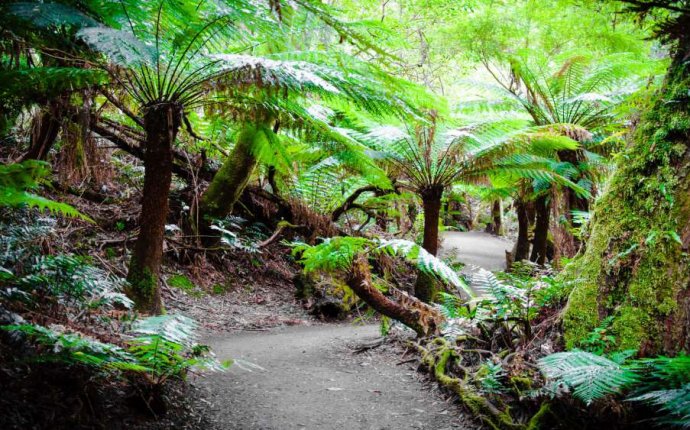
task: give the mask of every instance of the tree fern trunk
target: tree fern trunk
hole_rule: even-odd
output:
[[[612,333],[620,349],[637,349],[644,355],[690,351],[690,207],[690,82],[688,39],[680,43],[663,85],[654,98],[634,133],[633,142],[620,158],[621,162],[603,195],[595,204],[590,237],[583,256],[567,267],[565,276],[577,280],[563,318],[567,346],[573,347],[606,317],[613,316]]]
[[[423,248],[431,254],[435,256],[438,252],[439,240],[439,226],[441,202],[443,191],[443,187],[431,187],[421,192],[423,202],[424,214]],[[424,273],[419,273],[415,285],[415,296],[420,300],[426,303],[430,303],[436,294],[437,286],[436,280],[432,277]]]
[[[376,220],[376,225],[384,232],[388,232],[388,219],[386,211],[377,211],[376,214],[377,215]],[[374,191],[374,195],[378,198],[387,194],[387,192],[383,190],[378,189]]]
[[[259,128],[250,125],[241,130],[238,136],[237,141],[231,153],[213,179],[201,199],[199,222],[201,233],[207,236],[214,234],[209,229],[210,221],[215,218],[222,218],[230,214],[241,195],[257,165],[257,160],[253,152],[256,139],[261,132]]]
[[[144,158],[145,173],[140,220],[140,230],[131,259],[128,276],[130,284],[129,292],[139,310],[156,314],[163,312],[158,282],[163,250],[164,231],[168,212],[168,199],[171,181],[173,161],[172,146],[180,126],[181,114],[177,106],[169,104],[149,106],[144,116],[146,135],[146,144]]]
[[[486,232],[491,234],[498,235],[502,235],[502,226],[501,205],[500,200],[494,200],[492,204],[491,211],[492,222],[486,226]]]
[[[438,251],[439,237],[439,225],[441,204],[441,200],[443,191],[443,187],[434,187],[422,192],[424,215],[423,248],[433,255],[437,255]]]
[[[533,242],[532,253],[530,257],[531,261],[541,265],[546,264],[547,256],[548,236],[550,221],[550,203],[549,196],[545,195],[537,198],[535,202],[536,216],[535,230]]]
[[[529,226],[530,228],[529,216],[527,207],[527,203],[522,200],[518,199],[515,202],[515,206],[517,214],[518,226],[518,236],[515,249],[515,253],[513,260],[517,262],[528,259],[530,250],[529,235]]]

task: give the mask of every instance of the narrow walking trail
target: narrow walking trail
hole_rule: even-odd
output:
[[[348,324],[282,328],[269,332],[253,332],[206,339],[220,359],[239,359],[262,367],[243,370],[249,366],[234,364],[225,374],[215,374],[196,383],[206,390],[213,421],[218,429],[274,429],[278,430],[301,429],[335,430],[378,429],[475,429],[455,403],[445,401],[433,384],[424,384],[415,369],[416,363],[399,363],[415,356],[411,355],[401,359],[399,352],[393,351],[386,345],[361,353],[355,353],[355,346],[376,341],[379,337],[377,325],[357,326]]]
[[[441,256],[455,255],[457,260],[471,266],[477,266],[490,271],[496,271],[505,269],[506,265],[505,252],[512,250],[513,244],[510,240],[492,235],[487,233],[475,231],[465,232],[457,232],[449,231],[442,234],[443,239],[441,251]]]
[[[446,402],[435,385],[423,383],[414,362],[405,362],[414,355],[402,358],[399,352],[386,345],[361,353],[355,353],[358,345],[372,343],[379,339],[379,327],[374,325],[360,326],[346,324],[279,328],[266,332],[245,332],[212,336],[206,340],[221,360],[232,359],[238,360],[228,372],[199,380],[196,384],[205,391],[213,421],[217,429],[268,430],[313,429],[324,430],[472,429],[477,428],[454,402]],[[512,248],[510,241],[480,232],[445,232],[442,255],[453,255],[466,264],[470,273],[475,265],[490,270],[501,270],[505,265],[505,251]]]

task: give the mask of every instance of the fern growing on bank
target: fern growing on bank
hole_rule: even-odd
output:
[[[686,428],[690,426],[690,356],[664,357],[630,360],[626,359],[635,351],[617,353],[608,358],[583,351],[572,351],[552,354],[539,360],[538,366],[553,388],[554,383],[566,387],[577,398],[588,404],[611,395],[617,396],[624,395],[627,402],[647,404],[656,409],[659,415],[653,419],[659,424],[677,426]],[[551,394],[556,395],[555,389]]]
[[[54,297],[65,306],[89,309],[98,308],[110,308],[118,306],[128,309],[133,306],[133,302],[123,293],[126,283],[123,279],[115,277],[101,269],[85,263],[81,258],[68,255],[59,255],[55,256],[39,256],[27,274],[13,279],[11,283],[20,289],[29,293],[38,292],[45,296]]]
[[[39,184],[51,174],[49,164],[34,160],[28,160],[21,163],[12,163],[0,166],[0,207],[20,208],[24,207],[35,208],[42,212],[48,212],[55,215],[59,215],[86,220],[91,220],[69,205],[51,200],[32,193],[31,190],[38,188]]]
[[[89,263],[86,258],[73,255],[44,255],[41,243],[53,233],[54,219],[48,218],[38,218],[34,223],[25,221],[22,225],[0,223],[0,279],[2,283],[0,290],[0,296],[13,300],[21,300],[25,305],[36,306],[48,305],[60,307],[62,312],[68,315],[87,315],[90,310],[111,308],[130,309],[134,304],[124,293],[126,282],[108,272]]]
[[[195,343],[195,335],[196,323],[191,319],[178,315],[166,315],[136,320],[130,332],[133,336],[122,346],[102,342],[78,333],[71,333],[60,327],[50,328],[35,324],[8,325],[0,327],[4,331],[22,333],[32,340],[38,348],[35,359],[39,361],[58,362],[70,365],[79,364],[93,367],[110,372],[126,371],[146,374],[153,385],[160,385],[171,378],[184,378],[191,370],[210,371],[223,371],[230,363],[219,363],[207,346]]]
[[[293,255],[300,255],[300,261],[304,266],[305,272],[323,271],[328,272],[347,272],[352,265],[356,256],[362,254],[374,256],[378,254],[384,254],[400,257],[415,264],[419,271],[430,275],[472,297],[474,293],[463,279],[451,268],[441,260],[429,253],[416,243],[405,240],[394,240],[372,239],[361,237],[335,237],[326,239],[320,244],[313,246],[302,243],[293,244]]]

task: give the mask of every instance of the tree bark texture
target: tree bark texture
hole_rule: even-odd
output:
[[[443,192],[443,187],[431,187],[421,192],[423,202],[424,214],[423,248],[431,254],[435,256],[438,252],[439,242],[439,225],[441,204],[441,200]],[[415,284],[415,296],[424,303],[431,303],[436,295],[437,291],[438,283],[433,277],[420,271]]]
[[[139,233],[131,258],[128,276],[130,287],[129,291],[139,310],[154,314],[161,314],[162,306],[159,285],[159,274],[163,252],[164,231],[168,212],[168,199],[171,182],[173,162],[172,147],[180,127],[181,115],[180,107],[173,104],[158,104],[147,107],[144,118],[146,137],[144,152],[144,164],[145,170]]]
[[[421,194],[423,202],[424,216],[423,248],[433,255],[437,255],[439,243],[439,225],[441,204],[441,200],[443,192],[443,187],[431,187],[425,190],[422,190]]]
[[[539,196],[535,201],[536,218],[532,251],[530,258],[531,261],[541,265],[545,264],[547,260],[548,234],[550,223],[550,195]]]
[[[405,298],[411,302],[415,308],[405,306],[387,297],[372,284],[369,263],[366,255],[359,255],[354,260],[346,282],[349,287],[365,302],[379,313],[399,321],[414,330],[418,335],[423,336],[438,333],[442,317],[436,309],[430,306],[420,303],[410,296]]]
[[[491,214],[492,222],[486,226],[486,232],[495,235],[502,235],[502,223],[501,208],[501,204],[500,200],[494,200],[491,207]]]
[[[518,236],[515,249],[515,254],[513,258],[515,262],[526,260],[529,258],[530,247],[529,236],[529,231],[530,225],[528,211],[526,202],[520,199],[515,199],[515,207],[517,215],[518,225]]]
[[[568,347],[576,347],[605,317],[614,317],[610,329],[619,349],[636,349],[642,356],[690,352],[690,198],[690,86],[689,41],[687,36],[679,44],[663,85],[654,97],[633,134],[631,145],[622,154],[619,165],[602,197],[596,202],[591,223],[591,232],[584,254],[565,269],[564,278],[573,280],[574,287],[564,314],[565,341]]]

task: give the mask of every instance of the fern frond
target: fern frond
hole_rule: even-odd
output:
[[[88,216],[82,214],[71,206],[66,204],[47,199],[29,192],[26,190],[37,188],[39,184],[50,172],[47,163],[33,160],[29,160],[22,163],[14,163],[0,166],[0,207],[3,206],[15,208],[22,207],[36,208],[40,211],[48,211],[54,214],[74,218],[78,218],[83,220],[93,222]]]
[[[690,382],[676,389],[657,390],[627,399],[632,402],[638,402],[650,404],[658,407],[659,411],[663,413],[662,417],[654,420],[662,424],[669,424],[685,428],[690,427]]]
[[[196,337],[195,332],[197,325],[195,321],[187,317],[180,315],[163,315],[146,318],[136,321],[133,325],[131,331],[138,335],[138,340],[148,336],[153,341],[157,338],[163,339],[169,342],[187,346],[191,346],[194,342]]]
[[[391,240],[380,240],[377,249],[392,255],[400,256],[416,264],[419,270],[455,287],[470,297],[474,297],[474,293],[462,278],[450,267],[441,260],[431,254],[418,244],[407,240],[397,239]]]
[[[573,389],[573,395],[587,404],[608,395],[619,394],[639,381],[639,376],[631,370],[607,358],[582,351],[572,351],[552,354],[543,358],[538,361],[538,366],[547,378],[558,381]]]

